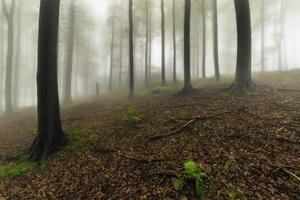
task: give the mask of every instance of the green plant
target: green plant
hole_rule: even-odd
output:
[[[202,169],[198,167],[198,166],[194,161],[190,160],[184,162],[184,170],[185,174],[181,177],[180,176],[175,179],[173,179],[173,185],[176,190],[180,190],[184,188],[184,186],[185,186],[190,183],[194,184],[195,190],[196,193],[199,199],[203,199],[204,195],[203,186],[204,188],[204,179],[207,175]]]
[[[243,191],[238,187],[233,184],[230,184],[228,190],[228,194],[230,199],[236,199],[238,196],[243,194]]]
[[[141,117],[137,109],[138,108],[132,107],[134,106],[129,106],[127,112],[127,117],[130,123],[134,125],[135,126],[141,121]]]
[[[12,164],[0,165],[0,178],[9,178],[19,176],[24,174],[34,169],[38,166],[38,164],[30,162],[28,160],[26,156],[22,156],[17,162]]]

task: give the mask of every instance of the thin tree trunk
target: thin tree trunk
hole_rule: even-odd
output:
[[[131,99],[134,95],[134,55],[133,48],[134,50],[133,37],[133,9],[132,0],[129,0],[129,96]]]
[[[123,61],[123,6],[121,9],[121,34],[120,38],[121,36],[120,40],[121,38],[120,43],[120,58],[119,73],[119,88],[121,88],[122,84],[122,77]]]
[[[162,80],[162,86],[165,86],[166,82],[165,75],[165,22],[164,5],[164,0],[161,0],[161,46],[162,44],[161,60]]]
[[[203,44],[202,49],[202,78],[206,79],[206,9],[205,2],[206,4],[205,0],[202,0],[202,27],[203,31],[202,38],[202,46]]]
[[[19,73],[21,54],[21,43],[22,29],[21,16],[22,12],[22,8],[20,4],[18,5],[19,9],[17,15],[17,25],[16,23],[17,29],[17,33],[16,44],[17,44],[16,48],[15,63],[14,67],[14,71],[13,92],[13,107],[14,109],[18,108],[19,104],[18,105],[19,95],[18,97],[19,91]]]
[[[177,58],[176,60],[176,11],[175,13],[176,9],[176,3],[175,1],[177,0],[173,0],[173,8],[172,12],[173,26],[173,82],[176,83],[177,81],[177,77],[176,62]]]
[[[238,46],[237,53],[237,62],[235,78],[234,82],[229,89],[232,91],[251,90],[255,88],[255,84],[252,81],[251,71],[252,37],[251,22],[250,9],[249,0],[234,0],[236,13],[237,29]]]
[[[153,0],[149,0],[150,2],[150,9],[149,24],[149,57],[148,62],[149,62],[148,66],[149,70],[148,75],[148,80],[150,83],[151,79],[152,63],[152,3],[151,1]]]
[[[67,60],[67,64],[65,72],[64,94],[64,103],[70,103],[72,100],[72,85],[73,61],[74,49],[74,45],[75,25],[75,11],[76,13],[75,6],[75,0],[71,0],[71,3],[69,11],[70,15],[70,21],[68,37],[68,45]]]
[[[263,73],[265,70],[265,4],[264,0],[261,0],[261,69]]]
[[[149,2],[150,1],[146,0],[146,32],[145,49],[145,85],[148,85],[149,83],[148,77],[149,77],[148,59],[148,55],[149,45],[148,47],[149,41]]]
[[[3,88],[4,72],[4,65],[5,67],[4,60],[4,43],[2,43],[4,42],[0,43],[1,47],[0,45],[0,111],[3,111]],[[1,30],[0,29],[1,39],[5,38],[4,37],[4,24],[2,16],[3,16],[1,13],[0,18],[0,22],[1,22],[0,26]]]
[[[191,8],[191,0],[185,0],[185,4],[184,23],[184,86],[182,90],[179,94],[188,94],[193,92],[194,90],[191,83],[191,63],[190,48],[191,50],[190,43],[190,28]]]
[[[66,141],[61,124],[59,106],[57,73],[58,35],[59,13],[59,8],[60,0],[41,0],[40,7],[39,30],[38,65],[37,79],[38,93],[38,134],[31,148],[29,160],[34,161],[40,161],[45,159],[63,145],[64,145]]]
[[[12,77],[13,63],[14,43],[14,16],[15,4],[15,0],[11,1],[10,9],[8,10],[5,0],[2,0],[2,7],[4,15],[7,21],[8,26],[7,53],[6,65],[5,86],[5,107],[6,113],[10,113],[13,111],[12,102]]]
[[[218,13],[217,4],[217,0],[213,0],[213,45],[214,53],[213,51],[214,59],[215,75],[216,81],[219,82],[220,80],[219,62],[219,58],[218,47],[219,49],[218,40]]]
[[[115,10],[113,11],[112,22],[112,31],[111,46],[111,54],[110,67],[109,82],[109,90],[111,93],[112,89],[112,85],[113,71],[113,67],[114,51],[114,43],[115,27]]]

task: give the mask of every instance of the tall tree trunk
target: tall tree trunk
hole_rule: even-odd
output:
[[[120,57],[119,72],[119,81],[118,79],[119,84],[119,88],[121,88],[122,84],[122,78],[123,62],[123,14],[124,10],[123,12],[123,7],[122,5],[121,12],[121,29],[120,44]]]
[[[129,0],[129,96],[131,99],[134,95],[134,55],[133,48],[134,50],[133,37],[133,9],[132,0]]]
[[[215,77],[217,82],[221,81],[220,80],[219,62],[218,43],[218,13],[217,4],[217,0],[213,0],[213,47],[214,51],[213,56],[214,54],[214,59]]]
[[[166,81],[165,76],[165,22],[164,5],[164,0],[161,0],[161,43],[162,47],[161,58],[162,81],[162,86],[165,86]]]
[[[236,70],[235,79],[233,83],[229,89],[232,91],[248,90],[252,90],[256,87],[252,80],[251,69],[252,39],[251,20],[250,11],[249,0],[234,0],[236,13],[237,29],[238,48],[237,51],[237,63]]]
[[[282,71],[283,69],[283,64],[284,66],[283,59],[283,40],[284,30],[285,14],[285,10],[284,5],[285,7],[285,2],[282,0],[281,0],[280,5],[280,12],[279,27],[278,44],[278,60],[279,70]]]
[[[63,145],[64,145],[66,141],[61,124],[59,106],[57,73],[58,35],[59,13],[59,8],[60,0],[41,0],[40,5],[39,31],[38,58],[37,87],[38,85],[38,134],[31,148],[29,160],[34,161],[40,161],[45,159]]]
[[[194,90],[191,83],[191,58],[190,53],[191,49],[190,44],[190,28],[191,8],[191,0],[185,0],[185,4],[184,21],[184,86],[182,90],[179,94],[188,94],[193,92]]]
[[[13,63],[14,43],[14,16],[15,4],[15,0],[11,1],[10,9],[8,11],[8,8],[5,0],[2,0],[2,6],[3,12],[7,22],[8,27],[7,52],[6,65],[5,86],[5,109],[6,113],[10,113],[13,111],[12,102],[12,77]]]
[[[145,49],[145,85],[148,85],[149,81],[148,79],[149,75],[148,59],[148,55],[149,45],[148,47],[149,41],[149,2],[150,1],[146,0],[146,32]]]
[[[4,60],[4,43],[2,43],[4,42],[0,43],[1,47],[0,45],[0,112],[4,111],[3,110],[3,89],[4,67],[5,66],[4,62],[3,58]],[[0,28],[1,39],[3,40],[4,36],[4,24],[2,16],[3,16],[1,13],[0,18],[0,24],[1,22],[0,26],[1,30]]]
[[[18,106],[19,95],[18,97],[19,89],[19,73],[21,54],[21,47],[22,25],[21,20],[22,8],[20,2],[18,7],[19,7],[17,15],[17,23],[16,25],[17,27],[16,48],[15,62],[14,69],[13,93],[13,107],[14,109],[18,108],[19,104]]]
[[[261,0],[261,69],[263,73],[265,70],[265,4],[264,0]]]
[[[206,7],[205,5],[206,1],[204,0],[202,0],[202,27],[203,31],[202,38],[202,46],[203,44],[202,49],[202,78],[206,79]]]
[[[148,0],[150,1],[150,6],[149,4],[150,9],[149,24],[149,56],[148,63],[149,61],[148,68],[149,70],[148,75],[148,79],[149,83],[151,80],[151,73],[152,69],[151,71],[152,61],[152,0]]]
[[[176,3],[175,1],[177,0],[173,0],[172,18],[173,22],[173,82],[176,83],[177,81],[177,77],[176,62],[177,58],[176,57]]]
[[[76,13],[75,6],[75,0],[71,0],[71,4],[69,9],[70,17],[70,21],[68,35],[69,35],[68,40],[68,46],[67,59],[67,63],[65,73],[64,93],[64,103],[70,103],[72,100],[72,85],[73,61],[74,49],[74,45],[75,25],[75,11]]]
[[[110,67],[109,82],[109,90],[111,93],[112,89],[112,85],[113,71],[113,67],[114,51],[114,43],[115,27],[115,10],[113,11],[112,22],[112,31],[111,46],[111,50],[110,54],[111,56],[110,63]]]

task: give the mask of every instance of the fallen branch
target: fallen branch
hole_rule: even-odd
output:
[[[228,111],[227,111],[225,112],[216,114],[208,116],[199,116],[192,118],[181,126],[170,132],[163,134],[153,135],[155,136],[150,137],[146,140],[147,142],[152,141],[153,141],[161,139],[175,135],[181,132],[181,131],[197,121],[202,120],[206,120],[221,116],[232,112]]]
[[[291,176],[295,178],[299,181],[300,181],[300,178],[295,174],[283,168],[282,169],[283,171]]]

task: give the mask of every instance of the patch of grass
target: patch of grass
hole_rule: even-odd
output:
[[[28,161],[28,157],[24,156],[23,156],[15,163],[4,165],[0,165],[0,178],[10,178],[23,175],[24,174],[38,167],[39,165],[40,164],[30,162]]]
[[[129,106],[127,112],[127,119],[133,126],[137,126],[137,125],[142,119],[140,114],[137,108],[133,106]]]
[[[182,190],[186,185],[191,184],[194,186],[195,190],[197,196],[200,200],[204,198],[204,180],[207,175],[194,161],[190,160],[184,162],[184,171],[186,173],[182,176],[180,176],[175,179],[173,179],[173,185],[176,190]]]
[[[230,199],[236,199],[243,194],[243,191],[237,186],[233,184],[230,184],[228,190],[228,195]]]

